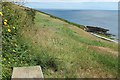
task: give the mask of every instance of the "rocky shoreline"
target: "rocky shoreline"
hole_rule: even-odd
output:
[[[91,32],[97,34],[101,34],[109,37],[116,36],[107,32],[110,30],[104,28],[93,26],[84,26],[84,30],[88,32]]]
[[[114,37],[115,35],[108,33],[109,30],[104,28],[92,26],[88,26],[82,25],[72,22],[69,21],[59,17],[57,17],[48,13],[35,9],[34,11],[37,11],[50,16],[50,17],[61,20],[68,23],[69,24],[76,26],[88,32],[94,33],[99,35],[99,34],[110,38]],[[32,9],[32,8],[31,7],[31,9]],[[115,38],[113,38],[113,39],[114,39]]]

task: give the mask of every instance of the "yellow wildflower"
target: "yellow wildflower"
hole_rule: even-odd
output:
[[[8,29],[8,32],[11,32],[11,29]]]
[[[2,12],[0,12],[0,15],[3,16]]]
[[[7,25],[7,22],[4,22],[4,25]]]
[[[5,61],[6,61],[6,58],[2,59]]]
[[[14,49],[13,52],[16,52]]]
[[[15,27],[12,28],[15,29]]]
[[[4,21],[7,22],[6,18]]]

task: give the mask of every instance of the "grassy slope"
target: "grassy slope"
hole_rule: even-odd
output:
[[[113,43],[102,40],[93,36],[79,28],[75,26],[69,24],[63,21],[53,18],[48,15],[46,15],[37,11],[36,12],[34,20],[34,24],[31,22],[33,22],[30,17],[26,18],[29,19],[27,23],[29,25],[22,26],[25,24],[22,24],[22,25],[18,31],[20,37],[17,37],[18,39],[19,44],[26,45],[28,48],[28,52],[23,54],[26,58],[26,55],[30,54],[29,58],[28,65],[21,65],[23,66],[34,65],[38,65],[42,66],[43,72],[45,77],[47,78],[54,77],[58,78],[59,77],[66,77],[64,78],[71,77],[116,77],[117,75],[117,59],[116,55],[117,49],[117,45]],[[22,16],[27,15],[24,9],[19,7],[15,5],[11,5],[14,7],[20,12],[18,15]],[[21,66],[19,65],[18,65],[16,66]],[[29,24],[30,22],[30,26]]]

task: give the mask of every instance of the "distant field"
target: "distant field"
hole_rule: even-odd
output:
[[[46,78],[98,78],[113,77],[117,77],[118,60],[117,55],[118,55],[118,51],[117,44],[110,42],[97,38],[94,36],[75,26],[65,22],[58,19],[53,18],[48,15],[29,9],[17,6],[10,3],[5,3],[4,8],[5,6],[5,10],[10,9],[11,11],[10,10],[11,15],[17,16],[21,16],[17,19],[18,23],[12,22],[14,23],[7,23],[12,26],[16,26],[16,35],[11,34],[12,38],[15,38],[15,41],[18,45],[18,47],[15,47],[16,51],[15,54],[11,54],[6,51],[8,51],[12,50],[12,47],[6,48],[9,50],[3,49],[3,55],[4,53],[3,59],[6,58],[6,61],[4,61],[3,66],[4,66],[3,70],[4,74],[3,76],[6,80],[6,78],[11,76],[11,74],[6,72],[7,71],[13,72],[12,71],[11,67],[18,66],[26,66],[39,65],[42,67],[44,76]],[[7,38],[4,38],[5,43],[3,43],[3,48],[6,46],[10,45],[11,46],[9,41],[7,41]],[[9,19],[8,16],[9,14],[5,13],[8,11],[4,11],[4,14],[6,14],[4,18],[8,19],[11,21],[13,19]],[[8,59],[13,57],[15,57],[16,63],[11,60]],[[7,33],[3,30],[3,34]],[[9,62],[13,63],[9,65],[8,62]],[[9,76],[4,76],[7,74]],[[14,44],[14,42],[11,43]],[[7,35],[3,36],[4,37]]]

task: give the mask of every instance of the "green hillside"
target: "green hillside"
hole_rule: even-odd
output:
[[[2,11],[3,15],[2,17],[3,19],[3,24],[2,29],[3,27],[2,38],[2,46],[3,66],[2,64],[3,70],[2,69],[3,75],[3,80],[9,80],[11,76],[13,67],[24,66],[32,66],[39,65],[42,67],[43,73],[45,78],[94,78],[117,77],[118,60],[117,59],[118,51],[117,44],[100,39],[86,32],[80,28],[76,26],[59,19],[50,16],[38,11],[29,8],[21,7],[11,3],[3,3]]]

